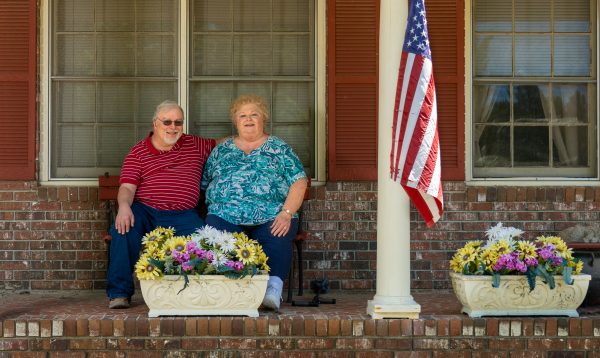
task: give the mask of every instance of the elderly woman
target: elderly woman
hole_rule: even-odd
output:
[[[283,282],[289,273],[292,253],[292,241],[298,229],[298,218],[296,212],[300,208],[307,185],[306,176],[300,161],[289,145],[278,138],[265,133],[265,125],[269,118],[267,107],[263,99],[253,95],[244,95],[233,101],[230,107],[231,120],[237,129],[238,135],[228,139],[216,147],[212,152],[205,166],[202,181],[202,189],[206,191],[206,201],[209,209],[205,224],[231,232],[245,232],[249,237],[258,241],[269,258],[267,262],[271,269],[268,286],[263,302],[264,307],[278,311],[280,307]]]

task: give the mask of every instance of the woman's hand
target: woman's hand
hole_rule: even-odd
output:
[[[271,226],[271,232],[274,236],[281,237],[285,236],[289,232],[291,224],[292,215],[291,215],[284,211],[281,211],[276,217]]]

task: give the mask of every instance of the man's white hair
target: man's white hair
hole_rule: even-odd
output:
[[[166,100],[162,102],[156,107],[154,114],[153,119],[154,120],[158,119],[158,115],[163,112],[168,110],[175,109],[179,109],[181,112],[183,116],[184,112],[180,105],[176,102],[171,100]]]

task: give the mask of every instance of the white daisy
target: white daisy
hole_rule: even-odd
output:
[[[228,258],[223,252],[216,250],[212,251],[211,251],[213,255],[214,258],[212,262],[211,263],[212,266],[218,267],[224,265],[228,260]]]

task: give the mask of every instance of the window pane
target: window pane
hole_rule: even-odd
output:
[[[96,144],[94,136],[94,127],[81,125],[69,124],[57,125],[55,130],[58,134],[59,141],[53,144],[58,148],[57,159],[58,165],[62,167],[92,167],[96,165],[95,157],[96,149]]]
[[[588,99],[590,96],[587,92],[587,86],[584,84],[556,84],[553,88],[553,99],[554,111],[555,117],[553,121],[563,123],[586,123],[589,121],[588,116]]]
[[[512,0],[476,0],[474,7],[475,31],[480,32],[507,32],[512,31]]]
[[[249,35],[234,35],[234,75],[247,76],[262,76],[271,75],[273,67],[272,58],[272,39],[271,35],[255,34]]]
[[[138,35],[136,55],[137,63],[136,67],[138,76],[158,77],[167,76],[175,76],[176,67],[175,63],[176,57],[174,49],[175,43],[175,37],[171,34],[166,35],[160,34]]]
[[[62,123],[77,122],[84,122],[93,123],[95,120],[95,109],[96,87],[94,82],[55,82],[53,87],[54,99],[52,108],[55,114],[55,120]]]
[[[98,166],[103,167],[121,167],[124,158],[133,145],[132,143],[136,143],[135,128],[133,124],[129,123],[124,125],[106,125],[100,126],[97,132],[98,138],[97,138],[99,150],[97,154],[98,162]]]
[[[545,126],[529,126],[523,127],[519,126],[514,128],[514,167],[537,166],[542,166],[547,167],[549,164],[549,128]]]
[[[271,4],[275,1],[269,0],[237,0],[233,10],[233,17],[234,31],[243,31],[247,32],[256,31],[271,31],[272,25],[272,13]]]
[[[477,167],[507,167],[511,166],[510,151],[510,127],[506,126],[489,126],[477,125],[475,128],[474,153],[474,165]]]
[[[514,85],[514,118],[515,122],[547,122],[551,115],[550,111],[549,88],[547,85]]]
[[[131,105],[134,101],[134,82],[100,82],[98,85],[98,97],[96,101],[97,114],[96,117],[98,122],[109,123],[111,122],[116,123],[130,122],[134,115],[135,108]]]
[[[200,35],[194,35],[193,50],[194,55],[193,60],[193,69],[192,71],[194,76],[227,76],[232,74],[232,38],[231,34],[204,34]]]
[[[176,11],[177,7],[176,0],[136,0],[136,7],[137,14],[136,19],[136,29],[140,32],[176,32],[178,23]]]
[[[550,35],[533,36],[526,35],[524,36],[515,36],[515,76],[549,76],[551,67],[550,58]]]
[[[591,27],[590,18],[590,4],[589,0],[554,0],[554,32],[589,32]]]
[[[310,0],[278,0],[273,2],[273,31],[295,31],[306,32],[310,31],[311,18],[310,9]]]
[[[84,0],[55,0],[54,3],[55,8],[54,11],[55,18],[54,19],[58,32],[67,31],[76,31],[81,32],[94,30],[94,18],[95,14],[94,7],[94,1]]]
[[[232,0],[193,0],[192,13],[193,31],[197,32],[202,31],[232,31],[232,13],[233,9]]]
[[[477,35],[475,39],[475,72],[476,76],[512,76],[512,38],[508,36]]]
[[[515,0],[515,32],[546,32],[550,31],[550,23],[551,9],[548,5],[548,0]]]
[[[95,55],[95,38],[93,35],[69,34],[61,34],[56,36],[56,40],[53,53],[54,57],[53,74],[60,76],[90,76],[95,74]]]
[[[478,85],[474,87],[474,113],[473,120],[477,123],[506,123],[510,122],[511,117],[509,85]]]
[[[553,128],[553,154],[555,158],[555,167],[584,167],[588,165],[588,140],[589,134],[587,130],[587,126],[582,126],[570,127],[562,126]]]
[[[99,31],[115,32],[120,31],[135,31],[135,1],[113,0],[103,0],[101,1],[95,1],[96,5],[96,30]]]
[[[97,74],[100,76],[134,76],[135,59],[134,42],[135,37],[131,34],[108,34],[98,34],[98,69]]]
[[[586,35],[580,36],[563,36],[557,35],[554,40],[555,52],[554,50],[555,75],[560,76],[590,76],[591,72],[591,58],[590,37]]]
[[[310,65],[311,61],[310,57],[312,53],[310,50],[310,38],[308,34],[301,35],[285,35],[273,37],[273,47],[274,51],[273,58],[273,75],[288,75],[295,76],[302,75],[306,76],[310,75]]]

